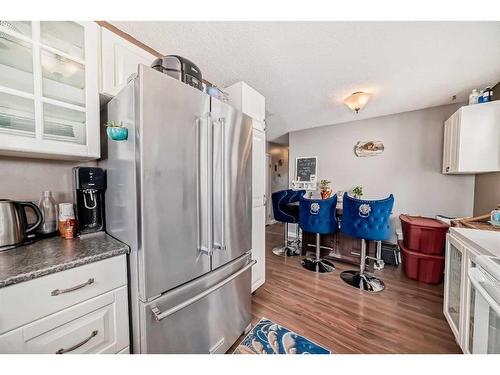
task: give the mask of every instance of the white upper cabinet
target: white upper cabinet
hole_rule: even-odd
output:
[[[444,129],[443,168],[442,172],[446,174],[471,174],[498,171],[500,171],[500,101],[493,101],[491,102],[461,107],[445,122]]]
[[[224,90],[229,96],[229,104],[238,109],[242,112],[254,119],[259,121],[262,127],[261,130],[265,130],[264,120],[265,122],[265,97],[250,86],[244,82],[239,82],[224,89]]]
[[[116,95],[126,84],[128,79],[132,74],[137,73],[139,64],[150,66],[156,56],[137,46],[105,28],[101,28],[101,83],[100,92],[105,95],[112,96]]]
[[[6,155],[82,160],[96,159],[100,157],[99,138],[98,60],[99,26],[93,22],[46,21],[0,21],[0,153]]]

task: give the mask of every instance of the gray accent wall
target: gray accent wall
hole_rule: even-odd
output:
[[[493,172],[495,173],[478,174],[476,175],[475,184],[474,211],[474,216],[479,216],[487,213],[496,208],[499,203],[500,205],[500,172]],[[500,83],[497,83],[493,88],[493,100],[500,100]]]
[[[478,174],[476,175],[475,182],[474,209],[474,216],[480,216],[490,212],[500,204],[500,172],[493,172],[495,173]]]
[[[25,158],[17,157],[8,157],[0,156],[0,199],[26,200],[38,203],[44,190],[51,190],[57,203],[73,201],[72,168],[78,165],[96,166],[96,162],[79,163],[68,161]]]
[[[301,156],[318,156],[318,179],[331,179],[333,191],[348,191],[358,184],[364,187],[364,198],[376,199],[385,197],[393,192],[395,199],[393,228],[399,227],[399,214],[403,213],[433,217],[438,214],[456,217],[473,215],[475,175],[445,175],[441,173],[443,142],[443,122],[461,105],[453,104],[370,119],[298,131],[290,133],[290,179],[294,177],[295,158]],[[357,141],[381,140],[384,144],[385,150],[381,155],[370,157],[356,157],[353,150]]]

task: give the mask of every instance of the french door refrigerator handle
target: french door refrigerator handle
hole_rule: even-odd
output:
[[[220,129],[219,130],[220,135],[219,139],[220,147],[220,187],[221,191],[220,196],[220,215],[221,213],[220,221],[221,219],[220,228],[220,243],[214,243],[214,249],[225,251],[226,250],[225,241],[225,215],[226,181],[226,160],[225,137],[225,118],[220,118],[212,124],[218,124]]]
[[[207,170],[207,183],[205,187],[202,187],[202,177],[201,179],[202,163],[203,159],[201,155],[202,135],[203,128],[202,127],[204,123],[203,118],[196,118],[196,140],[195,155],[196,181],[197,193],[196,197],[197,215],[197,246],[199,253],[211,256],[212,252],[212,248],[210,243],[211,239],[211,220],[204,222],[202,215],[202,204],[207,203],[207,212],[210,219],[211,214],[210,203],[211,200],[210,183],[209,177],[210,175]],[[204,224],[206,227],[204,231],[208,237],[205,244],[202,237],[201,229]],[[205,203],[201,197],[203,188],[207,190],[206,201]],[[210,164],[210,149],[207,144],[207,164]],[[207,143],[209,139],[208,128],[207,130]],[[210,113],[207,117],[208,122],[210,118]]]
[[[248,264],[225,279],[202,292],[189,299],[174,307],[163,312],[155,305],[151,306],[151,311],[155,320],[159,322],[163,319],[175,313],[196,302],[210,294],[219,289],[233,280],[256,264],[258,262],[255,260],[251,260]]]

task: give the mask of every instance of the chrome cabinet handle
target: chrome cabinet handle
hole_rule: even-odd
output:
[[[74,291],[82,288],[86,286],[91,285],[95,282],[94,278],[90,278],[85,282],[83,283],[73,287],[65,289],[56,289],[51,292],[51,296],[58,296],[58,295]]]
[[[256,259],[251,261],[241,269],[237,271],[224,280],[206,290],[176,306],[170,309],[163,312],[155,305],[151,306],[151,311],[154,319],[158,322],[167,317],[188,306],[198,301],[208,295],[219,289],[236,278],[257,263]]]
[[[88,342],[94,337],[98,334],[98,330],[94,330],[90,335],[90,336],[79,343],[67,349],[62,348],[56,351],[55,354],[64,354],[75,350],[86,344]]]

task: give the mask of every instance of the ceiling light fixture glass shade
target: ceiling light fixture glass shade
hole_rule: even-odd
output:
[[[361,92],[356,92],[347,97],[344,101],[345,106],[346,105],[357,113],[366,106],[367,103],[371,97],[371,95],[372,94],[363,92],[359,91]]]

